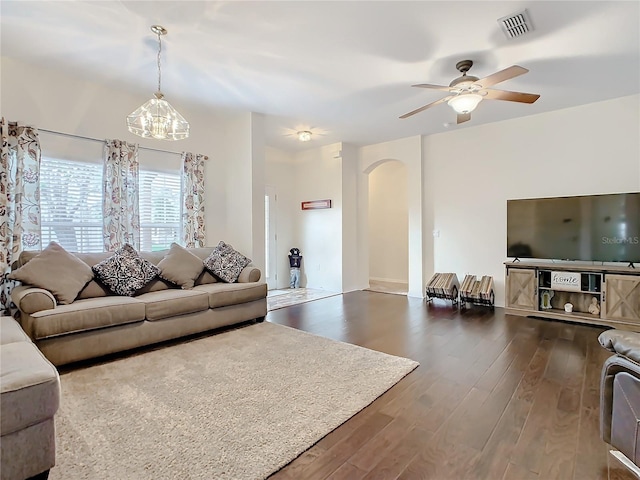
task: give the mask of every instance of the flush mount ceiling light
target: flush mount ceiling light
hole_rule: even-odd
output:
[[[307,130],[303,130],[305,131],[298,131],[296,135],[299,141],[304,142],[310,141],[312,137],[312,132]]]
[[[459,114],[467,114],[473,111],[483,99],[482,95],[475,93],[464,93],[451,98],[447,103]]]
[[[152,25],[151,30],[158,38],[158,52],[157,56],[158,78],[158,89],[153,98],[148,101],[128,116],[127,121],[128,130],[137,135],[146,138],[151,138],[174,141],[188,138],[189,134],[189,123],[163,98],[164,96],[161,92],[161,66],[160,62],[162,46],[161,41],[161,36],[166,35],[168,30],[159,25]]]

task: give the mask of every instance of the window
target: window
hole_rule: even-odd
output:
[[[179,174],[168,173],[145,170],[139,170],[139,202],[140,224],[140,249],[146,251],[160,250],[169,248],[172,242],[182,243],[180,235],[181,227],[181,183]]]
[[[98,164],[48,158],[43,157],[41,161],[41,181],[40,185],[42,233],[42,245],[46,246],[50,241],[55,241],[68,251],[77,252],[103,252],[102,193],[102,165]]]
[[[55,241],[71,252],[104,252],[102,210],[102,183],[103,167],[99,163],[64,160],[43,157],[41,163],[41,186],[42,245],[46,245],[51,241]],[[162,250],[170,247],[171,242],[181,242],[181,215],[180,174],[161,172],[140,169],[139,178],[140,249],[147,251]]]

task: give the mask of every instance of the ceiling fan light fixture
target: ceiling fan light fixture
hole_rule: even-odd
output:
[[[482,95],[475,93],[469,93],[465,94],[461,94],[454,97],[447,102],[458,114],[467,114],[473,111],[483,99]]]
[[[161,36],[166,35],[167,30],[158,24],[151,26],[152,32],[158,36],[158,52],[157,56],[158,78],[158,90],[151,99],[127,116],[127,126],[129,131],[134,134],[144,138],[150,138],[173,141],[188,138],[190,126],[183,116],[179,113],[163,98],[164,96],[161,92],[161,67],[160,63],[161,47]]]
[[[306,131],[298,131],[296,135],[299,141],[304,142],[310,141],[312,137],[312,132],[310,131],[304,130]]]

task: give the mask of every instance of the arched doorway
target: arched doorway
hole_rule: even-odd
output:
[[[369,290],[406,295],[408,291],[409,247],[408,203],[407,188],[407,168],[405,164],[397,160],[387,160],[375,165],[368,175],[368,234],[369,256]]]

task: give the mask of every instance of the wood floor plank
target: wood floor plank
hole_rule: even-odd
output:
[[[424,402],[431,405],[430,409],[422,415],[415,419],[419,427],[432,432],[436,432],[457,408],[462,401],[473,388],[466,385],[461,385],[450,380],[445,379],[431,389],[426,392]]]
[[[524,374],[521,367],[517,362],[513,362],[484,402],[472,410],[467,412],[465,417],[463,416],[460,421],[460,427],[456,432],[459,441],[478,450],[483,450],[490,436],[504,413]]]
[[[464,479],[468,475],[469,467],[469,463],[480,453],[469,447],[459,444],[450,444],[443,440],[443,435],[436,434],[427,443],[420,453],[411,461],[397,478],[400,480],[409,480],[434,479],[445,480]]]
[[[422,364],[403,380],[272,477],[276,479],[385,479],[488,480],[605,479],[609,463],[606,444],[599,439],[599,386],[602,364],[609,354],[597,344],[597,337],[603,328],[506,315],[503,309],[473,308],[458,310],[445,303],[427,304],[422,300],[371,292],[353,292],[270,312],[266,320],[305,330],[316,334],[416,360]]]
[[[574,479],[579,480],[605,480],[609,477],[606,467],[608,459],[608,445],[600,437],[600,371],[603,361],[611,354],[599,346],[595,332],[584,332],[586,349],[585,381],[583,385],[577,451],[575,460]]]
[[[364,478],[364,480],[392,480],[397,478],[407,467],[414,457],[421,451],[425,444],[434,434],[418,427],[412,427],[406,434],[397,444],[384,454],[375,466]]]
[[[551,426],[551,419],[549,415],[549,411],[555,408],[562,388],[556,383],[544,378],[537,389],[536,394],[532,408],[527,418],[524,428],[511,456],[511,462],[535,473],[539,473],[539,469],[545,449],[547,436]]]
[[[326,478],[329,480],[359,480],[363,478],[368,473],[349,463],[343,463],[339,468]]]
[[[523,430],[524,426],[532,407],[535,394],[545,371],[551,349],[552,342],[547,339],[542,339],[529,363],[525,368],[522,378],[490,437],[474,467],[474,478],[481,480],[493,478],[501,478],[508,466],[512,454]]]
[[[502,478],[508,465],[518,439],[521,433],[527,417],[531,409],[531,403],[521,399],[516,399],[512,397],[504,412],[481,453],[474,463],[472,473],[468,478],[475,480],[483,480],[497,478]]]
[[[547,425],[544,454],[541,459],[538,473],[541,478],[563,478],[570,479],[574,477],[575,458],[578,438],[580,396],[575,391],[566,388],[561,390],[556,409],[550,408],[550,420]]]
[[[518,465],[511,463],[509,463],[502,479],[505,480],[540,480],[541,477],[537,474],[523,468]]]
[[[326,450],[315,445],[305,452],[282,469],[269,477],[272,480],[297,480],[301,478],[301,473],[308,465],[316,460],[320,456],[326,452]]]
[[[305,466],[300,472],[300,477],[308,480],[323,479],[330,475],[340,467],[358,450],[362,447],[381,430],[392,421],[392,417],[376,412],[371,417],[368,422],[356,429],[353,433],[343,440],[321,454],[312,462]]]
[[[375,467],[377,463],[386,452],[392,448],[403,438],[407,431],[411,426],[411,422],[404,418],[395,418],[368,442],[365,448],[359,450],[348,459],[348,463],[357,467],[366,474]]]

